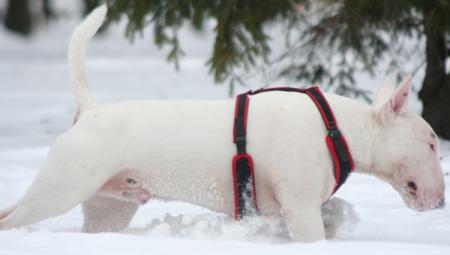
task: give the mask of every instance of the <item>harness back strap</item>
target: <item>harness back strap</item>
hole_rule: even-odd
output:
[[[234,129],[234,141],[237,147],[238,154],[233,159],[233,170],[235,203],[235,219],[242,219],[247,213],[246,209],[253,208],[257,210],[253,163],[251,156],[246,153],[246,129],[247,115],[249,103],[249,95],[272,91],[280,91],[304,93],[310,97],[318,109],[324,121],[328,133],[325,139],[334,164],[335,184],[332,195],[339,189],[349,176],[354,167],[353,161],[347,144],[337,125],[334,115],[325,97],[317,86],[305,89],[287,87],[283,87],[263,89],[248,92],[237,96]]]

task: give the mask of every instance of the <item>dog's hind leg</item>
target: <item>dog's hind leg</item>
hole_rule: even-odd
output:
[[[105,162],[99,162],[96,157],[111,158],[110,151],[104,149],[104,145],[94,137],[90,136],[86,137],[75,136],[67,133],[59,137],[53,146],[43,167],[22,199],[19,200],[12,209],[5,212],[0,220],[0,229],[7,229],[27,225],[52,217],[59,215],[69,210],[92,197],[103,184],[113,176],[117,174],[114,170],[113,163]]]
[[[139,206],[139,204],[133,202],[120,200],[115,198],[98,195],[95,196],[82,204],[84,217],[83,231],[91,233],[106,232],[114,232],[121,231],[129,225]]]
[[[92,233],[103,232],[116,232],[122,230],[128,226],[137,210],[139,205],[147,203],[150,197],[149,189],[148,176],[138,171],[131,169],[126,169],[121,172],[107,181],[99,190],[94,197],[83,203],[84,222],[83,231]]]
[[[16,207],[17,206],[12,206],[10,207],[5,209],[1,211],[0,212],[0,220],[1,220],[10,214]]]

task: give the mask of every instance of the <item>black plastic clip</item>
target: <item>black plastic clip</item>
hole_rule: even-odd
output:
[[[328,131],[329,136],[333,139],[334,142],[335,140],[336,139],[340,139],[342,135],[339,129],[335,127],[331,128]]]
[[[335,127],[328,129],[328,134],[331,139],[332,139],[334,146],[339,158],[340,162],[346,165],[350,165],[350,157],[341,138],[342,138],[342,135],[339,129]]]
[[[235,143],[237,147],[238,154],[241,154],[246,153],[246,137],[237,137]]]

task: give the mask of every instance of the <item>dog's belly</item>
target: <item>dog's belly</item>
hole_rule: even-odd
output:
[[[105,181],[118,174],[125,169],[133,169],[147,176],[149,195],[153,198],[187,201],[216,211],[232,214],[234,210],[234,199],[231,166],[232,159],[236,152],[233,139],[234,100],[219,101],[153,101],[122,103],[103,106],[86,111],[69,132],[80,132],[99,139],[98,143],[104,144],[108,159],[114,167]],[[281,178],[272,176],[283,174],[276,169],[280,160],[289,160],[282,157],[292,150],[299,157],[305,156],[301,153],[305,146],[294,140],[301,139],[309,146],[315,146],[310,137],[317,131],[313,124],[323,124],[313,104],[302,95],[286,94],[281,98],[278,92],[269,96],[259,95],[251,99],[248,121],[248,152],[254,157],[257,195],[259,207],[263,213],[279,213],[279,207],[272,182]],[[304,176],[299,165],[299,179],[324,178],[306,172]],[[318,151],[327,152],[323,139],[317,142]]]

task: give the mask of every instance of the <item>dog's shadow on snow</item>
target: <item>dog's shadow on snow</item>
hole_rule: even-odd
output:
[[[121,232],[123,233],[137,235],[163,236],[168,237],[203,239],[226,240],[243,240],[253,242],[258,242],[279,244],[292,242],[289,235],[287,228],[279,216],[273,216],[269,217],[265,216],[251,217],[241,222],[237,222],[232,218],[225,215],[214,213],[206,213],[191,215],[187,214],[174,216],[168,213],[162,218],[154,219],[143,228],[129,228]],[[339,198],[334,198],[325,203],[322,209],[322,215],[327,234],[327,238],[334,238],[353,230],[359,220],[351,204]]]
[[[261,216],[249,218],[244,222],[237,222],[231,217],[222,214],[206,212],[198,214],[186,214],[173,216],[167,212],[164,217],[154,219],[143,227],[130,227],[120,232],[123,234],[160,237],[196,239],[223,240],[235,240],[262,243],[281,244],[292,243],[286,226],[280,217],[265,217]],[[391,226],[363,219],[361,224],[352,204],[342,199],[335,197],[322,206],[322,215],[327,232],[327,237],[330,241],[385,242],[394,242],[434,244],[450,243],[450,236],[446,236],[448,225],[443,221],[442,232],[438,229],[422,229],[419,236],[416,228],[421,222],[408,226],[396,224]],[[54,222],[44,223],[24,228],[25,232],[38,232],[46,229],[56,233],[80,233],[80,228],[69,227],[65,228],[55,228]],[[422,222],[435,214],[443,214],[448,215],[448,209],[425,214]],[[82,212],[74,212],[72,216],[77,221],[83,221],[77,215]],[[58,220],[63,222],[64,218]]]
[[[193,215],[183,215],[173,216],[167,213],[162,219],[154,219],[143,228],[129,228],[121,232],[127,234],[166,237],[202,239],[225,240],[243,240],[255,242],[276,243],[285,243],[290,242],[289,234],[285,225],[279,217],[253,217],[249,218],[244,222],[237,222],[229,216],[208,213]]]

